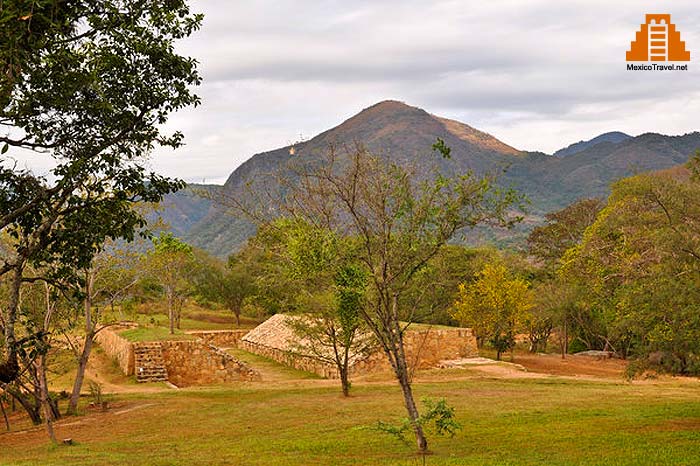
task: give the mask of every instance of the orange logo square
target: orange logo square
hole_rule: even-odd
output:
[[[678,61],[690,61],[690,52],[686,50],[686,46],[685,42],[681,40],[680,32],[676,30],[676,26],[671,22],[671,14],[647,14],[645,23],[641,24],[641,30],[637,31],[635,40],[631,42],[631,48],[626,54],[626,61],[648,61],[655,62]]]

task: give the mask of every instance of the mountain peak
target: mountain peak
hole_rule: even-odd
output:
[[[387,99],[376,103],[364,109],[361,113],[368,111],[385,111],[408,110],[420,110],[416,107],[414,107],[407,104],[405,102],[391,99]]]
[[[583,151],[598,144],[607,143],[617,144],[632,138],[633,137],[625,133],[617,131],[607,132],[586,141],[582,140],[552,154],[556,157],[566,157]]]
[[[460,122],[431,114],[420,108],[395,100],[384,100],[364,109],[341,124],[321,135],[324,139],[329,137],[335,140],[360,140],[369,145],[382,150],[390,146],[419,148],[418,138],[423,140],[424,150],[429,148],[437,137],[443,138],[458,154],[461,148],[467,152],[497,153],[505,156],[521,155],[522,152],[500,141],[491,135]],[[372,144],[379,141],[382,144]]]

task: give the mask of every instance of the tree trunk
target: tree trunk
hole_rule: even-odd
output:
[[[3,399],[0,399],[0,408],[2,411],[3,416],[6,426],[6,430],[9,431],[11,430],[9,421],[5,408],[4,404],[5,400],[3,395]]]
[[[414,433],[419,452],[426,453],[428,449],[428,442],[422,427],[419,421],[420,416],[413,397],[410,377],[403,344],[403,337],[399,323],[398,312],[398,296],[394,295],[392,298],[392,313],[394,328],[390,329],[390,341],[392,345],[395,359],[394,367],[397,379],[402,390],[405,405]]]
[[[4,320],[5,340],[5,346],[7,349],[6,359],[4,363],[0,364],[0,382],[9,383],[15,380],[19,373],[19,367],[16,350],[16,341],[14,327],[15,322],[19,305],[19,295],[22,282],[22,265],[18,264],[14,269],[12,279],[10,286],[9,301],[7,309],[7,314]]]
[[[172,293],[168,293],[167,301],[168,307],[169,323],[169,327],[170,333],[171,335],[175,333],[174,330],[174,317],[173,298]]]
[[[404,401],[415,436],[419,452],[423,453],[427,452],[428,446],[427,439],[420,423],[419,422],[419,413],[413,397],[412,390],[407,371],[408,370],[404,370],[399,375],[397,372],[397,378],[402,390]],[[405,369],[405,360],[404,362],[404,369]]]
[[[6,390],[12,396],[13,402],[13,406],[16,399],[30,417],[30,419],[34,425],[40,425],[42,422],[39,405],[35,405],[16,387],[12,386],[8,386]]]
[[[82,387],[84,381],[85,373],[94,340],[94,332],[89,332],[85,337],[84,346],[81,354],[73,387],[66,412],[67,415],[73,415],[77,413],[77,408]]]
[[[342,388],[342,392],[344,397],[349,397],[350,385],[349,379],[348,376],[348,370],[347,366],[345,367],[340,368],[340,376]]]
[[[49,399],[48,385],[47,383],[45,366],[46,362],[45,355],[42,354],[37,361],[37,375],[39,380],[40,402],[44,412],[45,424],[48,435],[52,443],[57,443],[53,425],[54,412]]]
[[[563,327],[564,327],[563,331],[564,331],[563,339],[561,345],[561,355],[562,359],[565,359],[568,352],[568,322],[567,313],[565,313],[564,318]]]
[[[86,285],[85,289],[86,295],[84,303],[85,325],[85,336],[83,348],[79,359],[77,371],[68,405],[66,412],[67,415],[73,415],[77,413],[77,408],[86,370],[94,340],[96,323],[93,323],[92,314],[92,283],[90,275],[86,276]]]

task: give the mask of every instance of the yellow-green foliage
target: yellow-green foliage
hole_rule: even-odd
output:
[[[528,282],[522,278],[514,277],[503,264],[487,264],[472,284],[460,284],[457,299],[453,307],[453,316],[461,325],[471,327],[480,341],[500,333],[513,333],[521,323],[525,320],[526,314],[533,306],[533,301]]]

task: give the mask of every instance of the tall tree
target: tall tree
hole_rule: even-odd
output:
[[[200,298],[210,303],[215,303],[233,312],[236,320],[236,327],[241,325],[241,315],[246,299],[254,296],[257,289],[254,282],[254,277],[243,262],[235,255],[231,255],[225,264],[217,258],[212,257],[203,251],[196,250],[195,254],[196,262],[192,279],[195,294]]]
[[[564,255],[565,251],[580,242],[586,229],[595,221],[597,215],[604,206],[604,201],[593,198],[579,200],[559,211],[545,214],[546,224],[533,229],[527,240],[529,247],[530,253],[549,264],[556,266],[556,262]]]
[[[419,450],[425,452],[428,446],[412,391],[411,376],[404,349],[404,333],[417,312],[414,306],[403,308],[399,306],[418,273],[445,245],[459,231],[489,222],[505,225],[518,220],[510,208],[520,199],[514,192],[496,190],[491,178],[479,178],[470,173],[452,178],[444,177],[436,171],[432,175],[421,172],[421,178],[411,169],[374,156],[360,145],[341,158],[333,146],[321,160],[302,161],[283,182],[284,197],[278,204],[282,212],[306,220],[309,224],[329,230],[342,237],[357,237],[357,259],[367,274],[369,283],[366,303],[361,310],[361,316],[389,361],[401,389],[409,419]],[[247,213],[252,210],[239,199],[228,199]],[[449,149],[442,144],[434,147],[445,157],[449,157]]]
[[[285,238],[282,259],[287,265],[286,270],[292,280],[299,285],[295,292],[299,315],[289,321],[290,325],[299,338],[298,349],[336,367],[344,396],[349,396],[350,386],[350,359],[361,359],[368,356],[375,346],[362,322],[360,313],[364,304],[367,284],[367,275],[361,265],[357,262],[355,238],[341,238],[330,230],[313,226],[300,219],[275,221],[274,227],[280,228]]]
[[[500,360],[502,352],[513,348],[515,334],[520,324],[528,318],[526,314],[533,306],[529,283],[521,278],[513,276],[503,264],[488,264],[483,269],[474,283],[467,285],[461,284],[459,288],[459,296],[454,305],[454,317],[463,325],[472,327],[476,333],[477,339],[482,345],[487,338],[497,351],[497,359]]]
[[[194,254],[191,246],[175,237],[172,233],[161,233],[161,235],[153,240],[154,248],[146,254],[145,259],[147,268],[152,277],[162,286],[166,298],[170,333],[174,335],[176,325],[179,329],[180,314],[182,303],[190,288],[189,275],[194,267]]]
[[[4,2],[0,7],[3,39],[0,44],[1,91],[0,122],[4,134],[0,136],[0,230],[14,237],[13,250],[0,257],[0,276],[10,275],[9,306],[3,307],[5,363],[0,364],[0,381],[11,381],[18,375],[16,329],[19,293],[28,266],[51,272],[46,281],[79,281],[79,271],[86,268],[106,238],[133,239],[135,229],[145,224],[143,216],[131,208],[136,201],[159,202],[165,194],[180,188],[183,184],[148,171],[145,158],[155,146],[180,147],[183,135],[163,133],[163,125],[172,111],[200,102],[190,89],[200,81],[195,60],[175,53],[174,44],[200,27],[202,16],[191,14],[185,0],[159,0],[147,2],[136,0],[55,1],[50,0]],[[48,178],[39,176],[11,162],[18,150],[34,151],[51,158],[54,165]]]
[[[581,299],[588,311],[588,331],[597,347],[605,347],[623,357],[636,357],[641,361],[655,353],[654,364],[660,369],[678,373],[693,374],[700,372],[699,348],[700,322],[697,303],[700,298],[697,284],[700,277],[700,210],[696,201],[700,192],[694,173],[699,159],[692,158],[687,168],[679,167],[662,172],[639,175],[621,180],[614,184],[606,207],[586,233],[582,244],[569,250],[565,256],[561,272],[566,281],[586,290]]]

